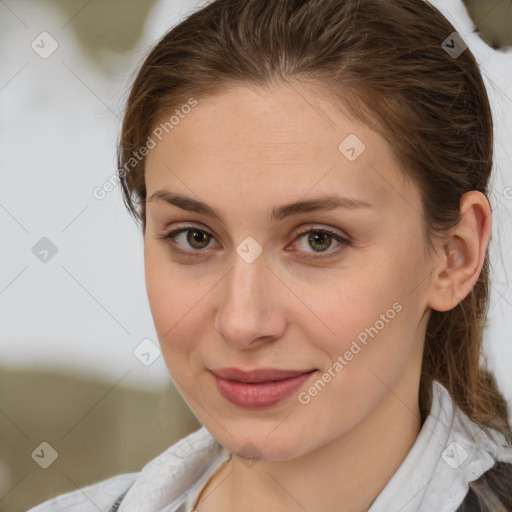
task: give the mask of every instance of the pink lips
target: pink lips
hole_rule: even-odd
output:
[[[219,391],[222,396],[235,405],[242,407],[253,408],[267,407],[276,404],[287,397],[300,388],[303,383],[316,371],[315,369],[303,370],[285,370],[270,368],[266,368],[244,371],[237,368],[223,368],[216,370],[212,370]]]

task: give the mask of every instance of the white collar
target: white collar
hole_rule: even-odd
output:
[[[480,427],[469,419],[458,407],[454,408],[449,392],[438,381],[434,381],[431,410],[422,427],[415,443],[399,468],[371,506],[368,512],[388,512],[395,509],[404,512],[454,512],[463,500],[468,491],[468,483],[478,478],[498,461],[512,463],[512,447],[507,445],[504,436],[495,430],[491,430],[492,439],[488,437]],[[119,512],[185,512],[191,507],[208,478],[230,455],[229,451],[217,442],[203,426],[169,448],[145,466],[119,508]]]
[[[386,512],[390,510],[400,510],[400,512],[454,512],[462,502],[469,489],[468,482],[475,480],[499,461],[512,463],[512,447],[507,444],[503,434],[491,429],[492,439],[487,436],[483,430],[463,413],[459,407],[455,408],[450,395],[446,387],[434,380],[431,410],[422,427],[415,443],[397,471],[374,502],[368,512]]]

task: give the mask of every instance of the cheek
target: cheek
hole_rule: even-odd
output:
[[[315,288],[319,294],[310,295],[311,303],[319,306],[314,310],[323,321],[324,331],[328,334],[321,337],[324,350],[334,362],[340,356],[348,362],[347,367],[369,366],[374,365],[381,367],[404,364],[415,335],[417,325],[422,313],[421,302],[418,295],[411,292],[420,280],[418,276],[421,272],[421,268],[416,259],[417,255],[409,253],[408,257],[398,256],[388,253],[382,252],[374,264],[366,266],[364,271],[355,270],[342,276],[330,276],[331,287],[321,286],[320,290],[329,290],[329,294],[321,293]],[[351,364],[357,359],[358,365]]]
[[[363,418],[382,400],[389,387],[393,387],[404,373],[409,362],[415,340],[419,309],[408,294],[409,290],[404,279],[395,279],[403,273],[397,270],[404,267],[397,264],[395,269],[391,264],[385,268],[375,266],[375,271],[340,279],[344,286],[339,286],[323,299],[323,308],[318,313],[334,333],[317,338],[309,329],[309,340],[329,358],[319,359],[324,365],[318,379],[328,383],[313,382],[310,387],[302,390],[301,404],[305,404],[303,411],[312,417],[323,418],[326,430],[330,423],[342,431],[346,431]]]
[[[182,271],[178,265],[172,263],[165,252],[159,247],[152,246],[147,242],[144,253],[146,290],[154,324],[164,356],[169,349],[178,352],[189,351],[191,347],[190,339],[196,339],[195,330],[199,330],[205,321],[201,322],[201,300],[208,292],[207,280],[191,279],[189,274]]]

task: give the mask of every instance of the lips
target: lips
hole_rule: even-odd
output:
[[[300,370],[286,370],[271,368],[267,368],[245,371],[235,368],[224,368],[212,371],[217,385],[217,389],[222,396],[234,405],[247,408],[259,408],[272,406],[283,400],[299,389],[316,371],[316,369]]]

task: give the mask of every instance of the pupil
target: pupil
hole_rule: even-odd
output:
[[[207,235],[204,233],[199,231],[195,231],[191,230],[189,233],[188,240],[190,242],[193,247],[196,242],[198,242],[200,246],[202,241],[203,242]]]
[[[323,238],[324,242],[327,238],[327,241],[329,237],[330,236],[325,233],[315,233],[311,235],[310,235],[309,239],[310,243],[314,244],[316,243],[319,238],[320,240],[320,245]],[[330,246],[330,243],[327,243],[327,246],[319,249],[322,251],[326,249]]]

